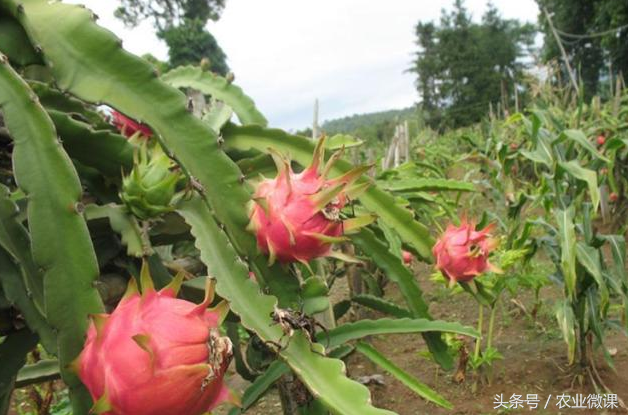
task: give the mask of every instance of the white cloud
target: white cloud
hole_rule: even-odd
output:
[[[358,113],[411,106],[417,99],[414,84],[414,75],[404,72],[410,65],[415,50],[414,27],[419,20],[425,21],[439,19],[441,7],[450,8],[453,1],[401,0],[376,1],[354,0],[228,0],[222,18],[217,22],[211,22],[208,27],[228,56],[228,63],[236,75],[236,81],[254,100],[273,126],[285,128],[301,128],[311,123],[313,102],[317,97],[320,102],[320,118],[326,119]],[[166,58],[168,49],[154,36],[150,23],[143,23],[140,27],[129,30],[112,16],[118,2],[107,0],[70,0],[74,3],[84,3],[100,16],[100,23],[122,38],[127,49],[137,54],[150,53],[162,59]],[[538,10],[534,0],[494,0],[493,2],[505,17],[535,22]],[[482,0],[467,0],[466,6],[477,20],[484,12],[486,2]]]

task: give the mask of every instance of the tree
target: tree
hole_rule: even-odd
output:
[[[210,32],[205,27],[208,20],[218,20],[225,4],[225,0],[121,0],[121,5],[116,11],[116,16],[129,26],[135,26],[143,19],[150,19],[157,30],[157,36],[165,41],[169,50],[169,66],[174,67],[187,64],[199,64],[202,59],[209,59],[211,71],[224,75],[229,71],[226,61],[226,55]]]
[[[205,58],[209,60],[211,70],[222,75],[226,75],[229,69],[226,63],[226,55],[220,47],[213,36],[205,29],[202,21],[198,19],[185,19],[181,25],[169,28],[163,31],[159,36],[167,43],[169,50],[169,62],[171,67],[175,67],[188,64],[199,64],[200,61]]]
[[[443,10],[439,25],[419,22],[416,27],[417,44],[419,49],[412,71],[417,74],[417,89],[422,99],[421,105],[426,115],[426,122],[433,127],[456,127],[470,124],[479,121],[486,112],[490,103],[506,109],[511,103],[514,85],[521,76],[524,68],[521,58],[532,44],[534,32],[534,26],[516,21],[502,19],[497,9],[490,2],[480,24],[473,22],[462,0],[457,0],[451,13]]]
[[[584,87],[584,95],[588,98],[599,92],[600,80],[608,76],[610,70],[613,75],[624,74],[628,73],[628,18],[628,3],[624,0],[536,0],[541,10],[539,21],[545,36],[542,58],[546,61],[561,59],[560,50],[543,11],[544,7],[550,13],[553,23],[562,42],[571,64]],[[569,79],[565,75],[562,79]]]
[[[151,19],[158,32],[182,23],[184,19],[198,19],[204,22],[211,20],[218,20],[225,4],[225,0],[120,0],[121,4],[114,14],[129,26],[135,26],[141,21],[147,19]]]

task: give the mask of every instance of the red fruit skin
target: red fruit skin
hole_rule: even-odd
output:
[[[153,133],[151,129],[147,126],[136,121],[116,111],[112,111],[112,123],[124,136],[129,137],[133,136],[138,130],[144,137],[151,137]]]
[[[407,264],[411,264],[412,261],[414,257],[413,257],[412,253],[408,252],[409,251],[402,250],[402,256],[404,264],[409,265]]]
[[[609,194],[609,201],[613,203],[617,201],[619,197],[617,193],[613,192]]]
[[[600,174],[602,175],[606,175],[608,173],[608,169],[606,168],[601,168],[600,170]]]
[[[218,337],[219,314],[207,310],[207,304],[197,305],[187,301],[176,299],[172,290],[166,288],[158,292],[151,290],[142,296],[136,293],[123,299],[111,315],[104,315],[106,321],[97,329],[93,321],[90,325],[85,346],[78,359],[78,375],[88,389],[95,403],[105,394],[112,409],[103,414],[107,415],[202,415],[231,397],[231,393],[223,383],[223,378],[231,358],[232,348],[228,338]],[[138,335],[146,337],[148,351],[133,338]]]
[[[316,207],[313,201],[315,195],[331,184],[318,174],[316,166],[313,166],[296,175],[290,167],[280,172],[275,179],[267,179],[259,184],[253,199],[264,199],[268,209],[256,204],[252,207],[251,222],[256,234],[259,249],[266,254],[274,254],[279,262],[285,263],[298,261],[303,262],[328,255],[331,250],[331,243],[323,241],[317,234],[329,237],[340,237],[343,233],[342,221],[332,218],[346,205],[346,196],[342,193],[324,209],[326,213]]]
[[[514,151],[518,149],[518,147],[519,147],[517,143],[511,143],[509,147],[510,149],[510,150]]]
[[[600,146],[604,145],[606,140],[605,136],[601,135],[599,135],[596,140],[598,145]]]
[[[436,267],[452,282],[467,282],[486,271],[491,270],[495,272],[501,271],[488,262],[488,255],[497,247],[497,240],[489,237],[494,225],[490,225],[477,232],[473,224],[464,221],[458,228],[450,224],[446,230],[433,247],[433,253],[436,259]]]

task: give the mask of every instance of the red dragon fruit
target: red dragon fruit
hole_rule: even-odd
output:
[[[411,252],[404,250],[402,250],[402,257],[404,264],[408,265],[411,264],[411,263],[414,258]]]
[[[464,220],[458,228],[450,224],[446,230],[433,247],[433,253],[436,259],[436,266],[450,281],[450,286],[458,282],[467,282],[486,271],[501,272],[498,268],[488,262],[488,257],[491,251],[495,249],[498,243],[497,239],[491,238],[490,233],[495,225],[490,225],[479,231],[475,231],[475,225]]]
[[[130,137],[139,132],[142,136],[147,137],[151,137],[153,133],[151,129],[146,125],[138,122],[126,116],[119,112],[114,110],[112,113],[112,122],[115,127],[126,137]]]
[[[111,415],[203,415],[224,401],[230,401],[237,404],[237,399],[223,383],[223,378],[232,355],[232,345],[228,338],[219,336],[218,327],[229,309],[225,301],[212,309],[206,309],[213,298],[213,287],[208,286],[205,301],[199,305],[175,298],[183,277],[177,277],[172,284],[159,291],[155,291],[146,267],[142,271],[142,296],[138,291],[133,278],[124,297],[112,314],[93,315],[83,351],[73,366],[95,401],[92,413]]]
[[[324,158],[324,137],[317,144],[311,165],[300,173],[294,173],[288,160],[277,154],[272,154],[278,169],[278,175],[273,179],[265,179],[257,186],[252,205],[250,227],[256,234],[258,245],[261,251],[270,256],[270,264],[276,259],[283,263],[299,261],[305,263],[317,257],[334,256],[348,259],[340,254],[331,251],[331,244],[345,240],[344,234],[371,222],[375,218],[366,216],[342,220],[340,212],[350,199],[368,187],[368,182],[354,184],[370,166],[357,167],[340,176],[331,179],[327,178],[335,161],[341,156],[342,150],[333,155],[321,170],[321,166]]]

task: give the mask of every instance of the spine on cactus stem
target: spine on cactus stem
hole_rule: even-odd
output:
[[[346,260],[351,260],[332,250],[332,244],[347,241],[346,234],[369,224],[375,219],[373,215],[343,219],[341,211],[351,199],[367,189],[369,183],[354,185],[371,166],[359,166],[331,180],[327,176],[333,165],[341,157],[342,149],[334,154],[324,167],[322,165],[324,153],[325,138],[323,136],[318,142],[314,151],[312,163],[300,173],[294,172],[288,159],[278,152],[270,151],[277,168],[277,176],[272,179],[264,179],[257,185],[250,209],[250,222],[249,229],[255,233],[260,250],[268,255],[270,263],[279,262],[300,262],[306,264],[312,259],[327,256],[341,257]]]

